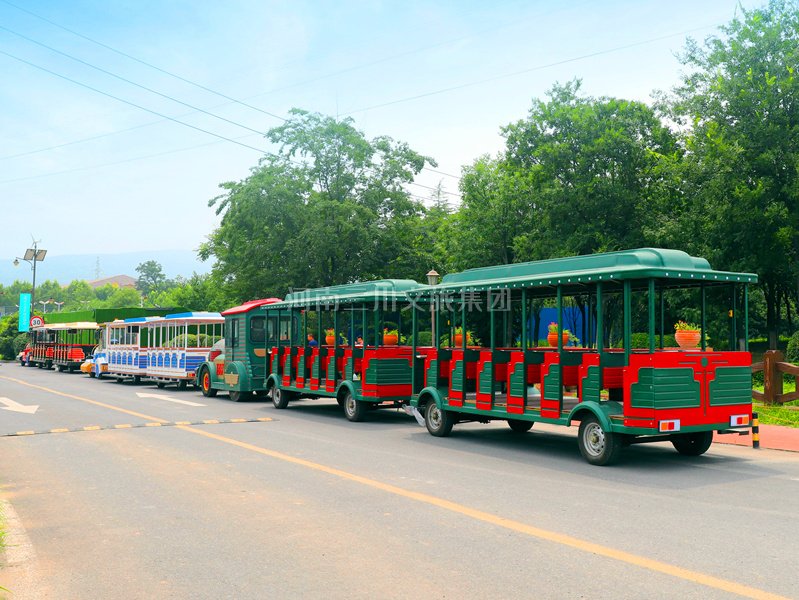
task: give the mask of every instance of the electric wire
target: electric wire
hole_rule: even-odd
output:
[[[235,103],[246,107],[285,122],[285,118],[260,108],[227,95],[223,93],[171,72],[138,58],[69,28],[20,6],[8,0],[0,0],[6,4],[65,31],[97,45],[117,54],[139,63],[162,73]]]
[[[76,57],[1,25],[0,30],[5,31],[20,38],[93,69],[151,93],[199,112],[249,131],[263,135],[265,133],[243,124],[188,103],[144,85],[131,80]]]
[[[79,86],[126,104],[173,122],[195,130],[255,151],[265,155],[266,150],[237,141],[233,139],[185,122],[175,118],[114,95],[51,70],[3,50],[0,50],[0,54],[4,55],[17,61]]]
[[[499,80],[578,61],[637,47],[675,37],[719,26],[718,22],[716,23],[648,39],[603,50],[593,52],[566,59],[485,78],[448,87],[369,106],[342,113],[346,116],[429,97],[436,95],[489,83]]]

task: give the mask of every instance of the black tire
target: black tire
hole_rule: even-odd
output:
[[[138,375],[133,377],[133,383],[136,385],[140,384],[142,379],[140,375],[139,377]]]
[[[455,417],[452,412],[441,408],[431,399],[426,405],[425,414],[425,424],[428,431],[431,435],[438,437],[445,437],[449,435],[455,423]]]
[[[184,379],[182,379],[177,382],[177,389],[180,391],[184,391],[187,389],[188,385],[188,381]]]
[[[711,445],[713,440],[713,431],[698,432],[679,434],[675,434],[671,436],[671,442],[679,454],[686,456],[699,456],[705,453]]]
[[[96,376],[96,374],[92,371],[89,372],[89,377],[91,378],[95,378]]]
[[[359,422],[365,419],[368,408],[368,403],[355,399],[349,391],[344,397],[343,406],[344,413],[347,419],[352,422]]]
[[[242,391],[231,390],[229,393],[229,397],[231,401],[235,402],[239,402],[249,400],[252,396],[252,392],[248,391],[240,392]]]
[[[62,365],[57,365],[56,368],[57,371],[61,373],[62,372],[64,372],[64,366]]]
[[[116,377],[115,380],[116,383],[120,384],[124,382],[124,378],[122,377]]]
[[[579,428],[578,439],[579,448],[582,455],[590,464],[602,466],[612,464],[618,460],[622,447],[621,438],[615,434],[604,430],[596,417],[592,415],[586,417],[582,420]]]
[[[291,399],[291,393],[281,389],[279,386],[276,386],[271,389],[271,397],[273,405],[276,409],[283,409],[287,408]]]
[[[216,397],[218,390],[213,388],[211,384],[211,379],[209,370],[204,366],[200,371],[199,375],[200,387],[203,396],[208,397]]]
[[[526,433],[533,427],[534,423],[533,421],[529,421],[513,419],[509,419],[508,424],[511,430],[515,433]]]
[[[159,389],[164,389],[167,383],[160,381],[156,383],[156,387]]]

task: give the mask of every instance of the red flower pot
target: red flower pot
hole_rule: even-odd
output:
[[[685,349],[692,349],[697,347],[701,340],[701,332],[698,330],[677,330],[675,333],[675,339],[679,347]]]
[[[558,336],[557,332],[548,333],[547,340],[548,344],[553,347],[557,347],[558,343]],[[566,333],[562,333],[562,345],[565,346],[567,345],[569,340],[569,335]]]

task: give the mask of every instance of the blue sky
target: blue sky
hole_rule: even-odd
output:
[[[681,69],[676,57],[688,35],[701,40],[735,15],[737,0],[499,1],[493,2],[349,1],[98,1],[7,0],[55,23],[269,113],[284,117],[292,107],[353,118],[367,136],[388,135],[439,161],[439,171],[454,175],[482,154],[501,150],[500,126],[525,117],[533,98],[542,96],[554,83],[582,77],[584,93],[651,101],[650,92],[676,85]],[[243,178],[269,145],[260,134],[281,121],[180,81],[79,37],[0,1],[0,132],[0,209],[5,227],[0,240],[0,260],[11,260],[29,245],[32,234],[53,255],[151,251],[157,261],[159,250],[196,249],[219,221],[206,202],[218,193],[218,183]],[[233,121],[228,123],[133,86],[12,34],[19,33],[105,70]],[[25,64],[7,54],[162,114],[254,147],[249,149],[159,117]],[[457,179],[426,171],[409,190],[423,198],[440,180],[449,192],[457,193]],[[744,8],[762,4],[743,1]]]

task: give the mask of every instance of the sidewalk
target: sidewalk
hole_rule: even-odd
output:
[[[760,447],[764,448],[781,450],[799,452],[799,428],[786,427],[773,425],[759,425],[760,439]],[[752,447],[751,429],[746,435],[736,435],[732,434],[724,435],[714,434],[714,443],[742,445]]]

